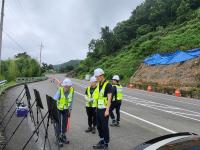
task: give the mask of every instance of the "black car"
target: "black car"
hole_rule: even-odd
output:
[[[148,141],[144,143],[139,145],[131,150],[200,150],[200,136],[196,134],[187,132],[182,132],[184,133],[179,133],[171,134],[159,137]]]

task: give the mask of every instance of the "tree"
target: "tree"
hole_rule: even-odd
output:
[[[101,38],[103,41],[103,53],[107,55],[108,53],[108,55],[113,53],[114,52],[118,49],[119,49],[119,42],[117,38],[112,31],[111,32],[108,26],[107,26],[103,28],[101,28]]]
[[[19,74],[17,66],[14,60],[9,60],[8,63],[8,75],[7,79],[10,81],[15,80],[15,79]]]
[[[22,58],[20,57],[30,58],[30,56],[25,52],[21,53],[17,53],[19,54],[15,55],[15,58]]]
[[[182,0],[180,5],[177,10],[178,22],[181,22],[179,23],[186,21],[188,17],[188,15],[187,15],[190,11],[190,5],[188,0]]]
[[[48,68],[49,70],[54,69],[53,65],[51,64],[49,64]]]

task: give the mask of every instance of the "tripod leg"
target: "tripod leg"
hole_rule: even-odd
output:
[[[44,120],[47,116],[49,112],[47,112],[42,120],[34,131],[30,138],[29,138],[23,147],[22,150],[24,150],[32,138],[39,128]]]
[[[59,141],[59,137],[57,129],[56,122],[53,123],[55,135],[56,136],[56,140],[58,148],[58,150],[60,150]]]
[[[26,116],[24,117],[23,118],[13,132],[11,136],[3,146],[2,150],[4,150],[5,149],[7,145],[15,134],[18,129],[24,120],[25,120]],[[34,106],[35,102],[34,102],[31,107],[32,108]]]
[[[25,89],[23,89],[20,94],[11,106],[7,112],[4,116],[0,123],[0,124],[3,128],[3,123],[5,119],[9,113],[12,109],[15,104],[15,102],[16,104],[20,96],[24,90]],[[23,99],[25,95],[25,92],[24,95],[22,97],[19,102],[21,102]],[[6,124],[8,124],[7,122]],[[15,110],[16,110],[16,109],[15,108]]]
[[[45,138],[43,150],[45,150],[46,142],[47,138],[49,141],[48,134],[49,123],[50,119],[50,115],[48,115],[47,126],[46,128],[45,126],[46,133],[45,134]],[[51,148],[50,144],[49,142],[50,150]]]
[[[46,132],[47,132],[49,126],[49,118],[50,116],[48,116],[48,122],[47,122],[47,127],[45,126],[45,123],[43,122],[43,125]],[[48,142],[50,150],[53,149],[51,147],[50,141],[47,135]],[[43,118],[42,112],[41,109],[39,109],[41,115],[41,118]],[[46,134],[45,135],[46,136]],[[45,139],[46,140],[46,139]],[[45,141],[46,142],[46,141]],[[44,149],[45,149],[45,148]]]
[[[29,108],[31,121],[34,123],[34,124],[35,129],[37,125],[36,124],[35,120],[32,109],[30,106]]]
[[[36,115],[37,123],[37,127],[39,123],[39,115],[38,117],[39,113],[38,115],[39,111],[38,109],[39,109],[37,106],[37,117]],[[40,129],[36,130],[37,140],[36,138],[35,143],[38,141],[39,137],[39,130]]]
[[[15,109],[12,113],[9,119],[6,123],[4,128],[3,131],[4,132],[11,120],[15,113],[16,109],[15,107]],[[25,95],[25,93],[22,98],[19,102],[20,104],[22,102],[23,98]]]

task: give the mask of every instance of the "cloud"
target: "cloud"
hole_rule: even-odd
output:
[[[6,1],[5,8],[5,12],[4,31],[8,34],[7,36],[4,32],[3,41],[2,55],[4,59],[14,56],[17,53],[26,50],[28,54],[38,59],[39,55],[39,46],[41,42],[43,42],[44,48],[42,54],[42,61],[45,62],[55,64],[62,63],[74,59],[85,59],[88,49],[88,44],[91,39],[99,37],[100,28],[107,25],[112,28],[119,22],[129,18],[134,8],[144,0],[56,0],[17,0],[13,1]],[[11,40],[8,35],[20,44],[20,46]],[[23,50],[20,48],[23,47]]]

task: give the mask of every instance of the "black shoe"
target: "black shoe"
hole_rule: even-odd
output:
[[[58,143],[59,147],[63,147],[63,143],[61,142]]]
[[[112,124],[111,122],[110,126],[115,126],[116,122],[115,120],[112,120]]]
[[[104,144],[104,146],[103,150],[108,150],[108,144]]]
[[[59,138],[58,145],[59,147],[63,147],[63,143]]]
[[[93,149],[104,149],[105,146],[104,141],[99,141],[95,146],[94,144]]]
[[[117,123],[116,121],[115,126],[119,127],[120,125],[118,121]]]
[[[92,132],[92,128],[90,127],[89,126],[87,130],[84,131],[87,133]]]
[[[92,134],[95,134],[96,132],[96,128],[94,126],[92,129]]]
[[[69,144],[69,139],[68,141],[65,135],[63,135],[62,140],[63,143],[65,144]]]

